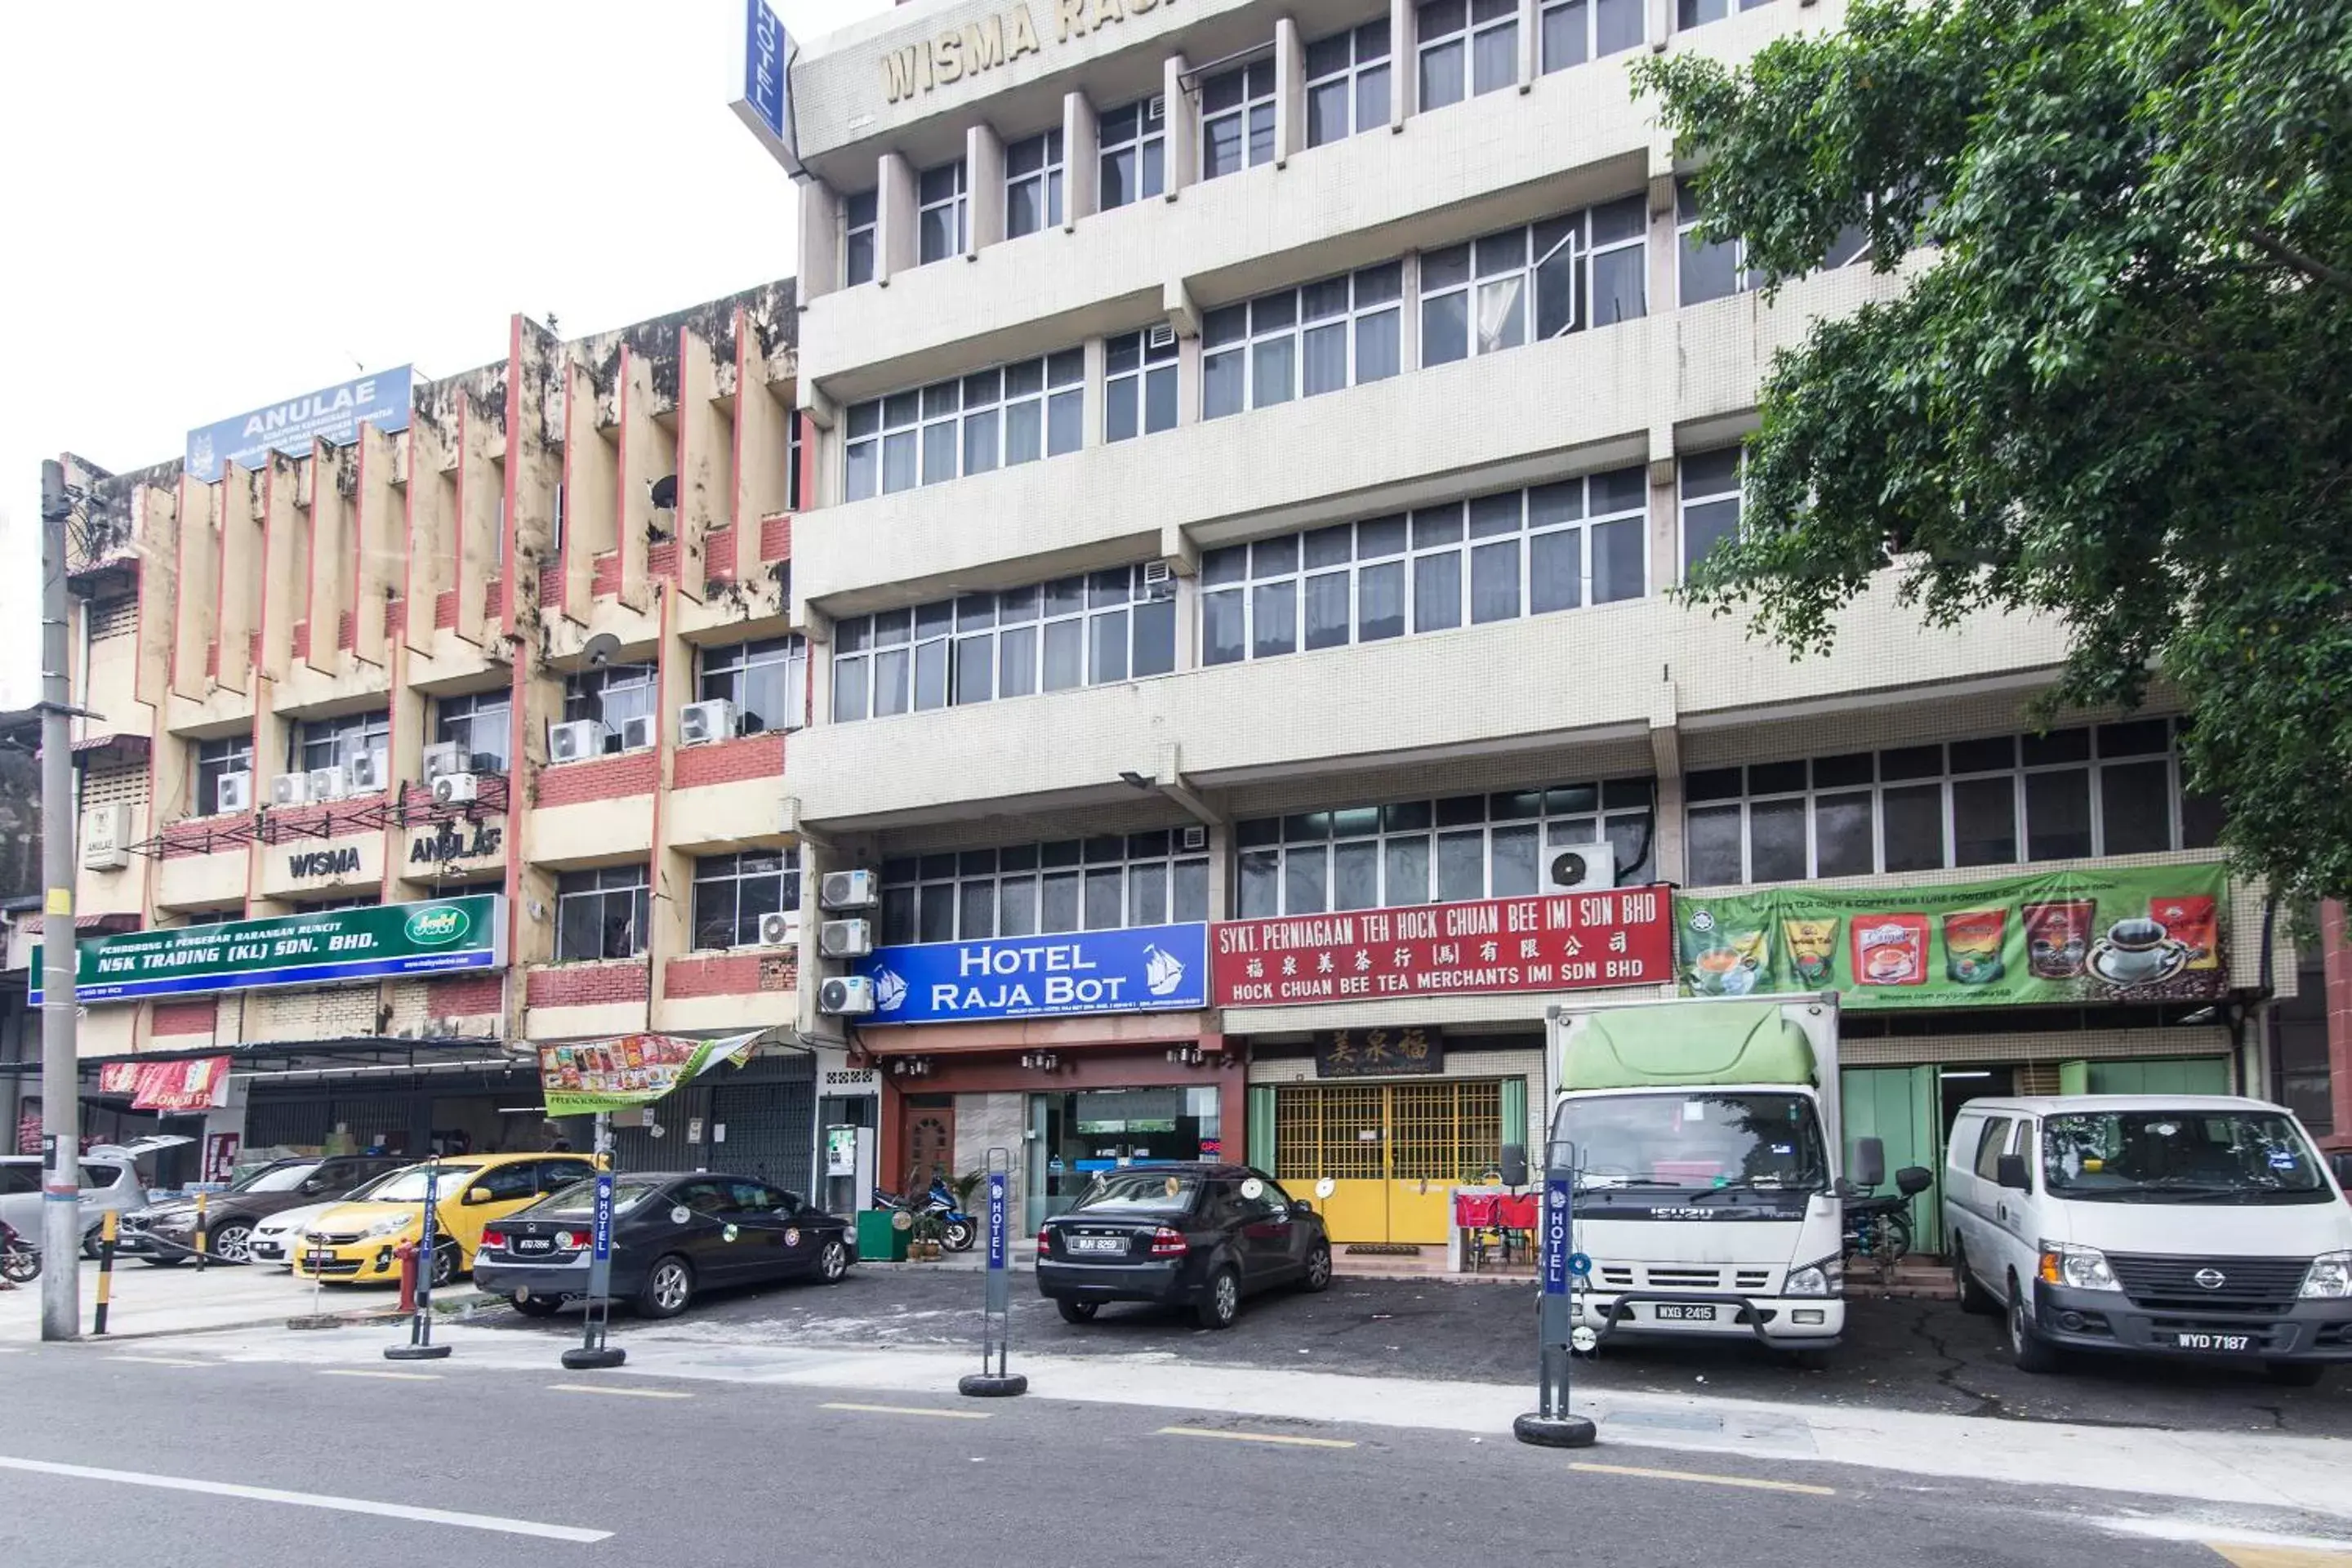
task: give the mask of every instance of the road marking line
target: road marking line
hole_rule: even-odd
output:
[[[332,1368],[320,1370],[319,1375],[409,1381],[439,1381],[442,1374],[382,1370]]]
[[[2207,1541],[2201,1543],[2237,1568],[2337,1568],[2352,1560],[2352,1553],[2340,1549],[2320,1549],[2289,1546],[2245,1544]]]
[[[861,1413],[900,1415],[957,1419],[983,1420],[989,1418],[986,1412],[839,1402],[823,1404],[818,1407],[829,1410]]]
[[[548,1386],[551,1390],[631,1397],[683,1400],[694,1397],[689,1392],[602,1385],[561,1384]]]
[[[194,1493],[209,1497],[227,1497],[585,1543],[609,1539],[613,1532],[473,1513],[187,1478],[182,1478],[0,1456],[0,1468]]]
[[[1836,1496],[1835,1488],[1747,1477],[1574,1461],[1569,1468],[1573,1470],[1634,1478],[1686,1481],[1752,1489],[1779,1491],[1812,1496]]]
[[[193,1359],[132,1355],[112,1355],[104,1358],[111,1362],[142,1364],[181,1367],[206,1367],[215,1364],[206,1361]]]
[[[1160,1427],[1155,1435],[1160,1435],[1282,1445],[1347,1449],[1358,1447],[1354,1441],[1300,1436],[1268,1434],[1180,1426]]]

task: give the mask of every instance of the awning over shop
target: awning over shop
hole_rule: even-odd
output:
[[[257,1081],[294,1082],[472,1072],[537,1072],[537,1062],[529,1047],[511,1048],[504,1039],[488,1037],[404,1038],[387,1037],[363,1037],[328,1040],[238,1043],[82,1058],[79,1062],[85,1093],[95,1093],[100,1068],[110,1064],[144,1064],[228,1055],[231,1075]],[[41,1064],[37,1060],[0,1063],[0,1077],[38,1075]]]

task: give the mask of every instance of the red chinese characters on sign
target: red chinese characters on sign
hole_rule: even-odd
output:
[[[100,1064],[100,1092],[108,1096],[130,1095],[134,1111],[183,1112],[213,1108],[224,1103],[230,1070],[230,1057],[223,1055],[152,1062],[115,1062]]]
[[[1436,994],[1561,991],[1667,983],[1674,977],[1670,889],[1648,887],[1215,923],[1211,931],[1212,1001],[1218,1006],[1264,1006]]]

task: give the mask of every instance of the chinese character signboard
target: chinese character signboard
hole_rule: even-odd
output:
[[[231,1058],[227,1054],[149,1062],[116,1061],[100,1065],[99,1092],[110,1097],[129,1096],[132,1110],[177,1114],[214,1108],[226,1104]]]
[[[2228,890],[2224,868],[2209,864],[2053,873],[1949,886],[1860,889],[1778,888],[1746,895],[1681,900],[1677,912],[1680,980],[1687,994],[1732,995],[1837,990],[1846,1008],[1885,1009],[2211,1000],[2226,994],[2228,984],[2223,910]]]
[[[1422,995],[1556,991],[1664,984],[1674,977],[1669,890],[1662,886],[1223,922],[1213,927],[1212,988],[1217,1006],[1262,1006]]]
[[[740,1063],[761,1031],[751,1032],[709,1040],[656,1034],[635,1034],[608,1039],[540,1047],[541,1071],[546,1112],[549,1118],[597,1113],[648,1104],[663,1098],[680,1084],[723,1062]]]
[[[1444,1062],[1442,1037],[1436,1030],[1419,1027],[1339,1030],[1317,1036],[1315,1055],[1317,1076],[1323,1079],[1406,1075],[1434,1075],[1442,1072]]]
[[[980,941],[880,947],[858,965],[874,982],[877,1008],[864,1022],[867,1026],[1063,1015],[1199,1009],[1206,1005],[1205,925],[1191,923]]]

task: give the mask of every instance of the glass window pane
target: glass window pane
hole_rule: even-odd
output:
[[[910,664],[908,653],[903,647],[880,652],[873,657],[874,711],[877,716],[904,713],[908,710],[908,685]]]
[[[989,701],[993,694],[995,639],[992,635],[961,638],[957,643],[953,700],[960,705]]]
[[[1366,840],[1335,845],[1332,851],[1332,875],[1330,906],[1333,910],[1352,910],[1370,908],[1378,905],[1381,847],[1376,841]]]
[[[1170,673],[1174,669],[1176,603],[1173,597],[1150,601],[1137,605],[1132,612],[1133,637],[1130,673],[1137,678]]]
[[[2027,773],[2025,780],[2028,860],[2086,858],[2093,854],[2088,769],[2071,769],[2059,772]]]
[[[1691,808],[1686,814],[1686,847],[1687,874],[1692,885],[1701,887],[1733,885],[1744,882],[1741,852],[1741,808],[1736,805]]]
[[[1937,784],[1886,788],[1882,795],[1885,870],[1891,872],[1944,868],[1946,864],[1943,791]]]
[[[834,719],[836,722],[858,720],[867,716],[868,685],[868,662],[866,658],[835,659],[834,669]]]
[[[1122,923],[1125,901],[1123,867],[1088,868],[1085,874],[1085,930],[1118,929]]]
[[[1491,897],[1527,896],[1537,891],[1539,854],[1538,829],[1532,826],[1494,828],[1492,835],[1491,862],[1492,871]]]
[[[1825,878],[1868,874],[1874,869],[1871,795],[1867,792],[1820,795],[1815,801],[1814,820],[1816,867],[1815,875]]]
[[[2100,771],[2105,855],[2118,855],[2161,851],[2171,848],[2168,767],[2161,759],[2126,764],[2109,764]]]
[[[1043,410],[1037,399],[1031,399],[1009,405],[1003,412],[1004,445],[1004,461],[1007,466],[1037,459],[1042,454]]]
[[[1296,580],[1286,579],[1271,584],[1260,584],[1252,590],[1253,657],[1261,658],[1288,653],[1297,649],[1297,592]]]
[[[1751,879],[1758,882],[1803,879],[1806,876],[1805,803],[1800,799],[1751,804],[1749,820]]]
[[[1401,313],[1392,307],[1360,317],[1355,323],[1355,382],[1362,384],[1394,376],[1401,369],[1399,333]]]
[[[1572,0],[1543,13],[1540,27],[1541,69],[1548,74],[1582,62],[1588,58],[1589,0]]]
[[[1343,570],[1312,575],[1306,579],[1306,647],[1310,649],[1339,646],[1349,641],[1350,625],[1349,574]]]
[[[1246,647],[1244,626],[1245,613],[1243,589],[1230,589],[1207,593],[1202,596],[1202,657],[1204,664],[1213,665],[1236,661],[1244,657]]]
[[[999,637],[998,690],[1000,695],[1007,698],[1031,694],[1037,689],[1037,630],[1033,625],[1005,629]]]
[[[918,941],[926,942],[953,941],[955,936],[956,902],[953,883],[925,884],[919,891]]]
[[[1958,781],[1951,785],[1953,805],[1955,863],[1959,866],[2006,864],[2018,860],[2013,778],[2008,777]]]
[[[1466,290],[1457,290],[1433,298],[1424,298],[1422,306],[1422,363],[1425,368],[1461,360],[1468,356],[1469,297]]]
[[[1592,542],[1592,598],[1596,604],[1642,597],[1645,591],[1644,526],[1640,519],[1628,519],[1594,525],[1591,531]]]
[[[1439,902],[1482,899],[1486,894],[1486,836],[1483,830],[1441,834],[1438,838],[1436,871],[1436,897]]]
[[[1252,351],[1252,406],[1264,407],[1289,401],[1294,395],[1296,342],[1287,335],[1254,343]]]
[[[1347,386],[1348,327],[1344,321],[1318,326],[1305,333],[1302,393],[1310,396]]]
[[[1695,230],[1680,236],[1678,249],[1679,302],[1685,306],[1726,298],[1740,290],[1738,246],[1735,241],[1706,243]]]
[[[1591,261],[1591,326],[1602,327],[1645,315],[1644,247],[1637,245],[1595,255]]]
[[[1535,615],[1578,606],[1580,601],[1582,530],[1567,528],[1535,535],[1529,542],[1529,611]]]
[[[1202,418],[1212,419],[1237,413],[1244,407],[1245,363],[1243,352],[1237,349],[1205,356],[1203,360],[1202,384]]]
[[[949,650],[946,641],[925,642],[915,650],[914,682],[914,705],[919,711],[936,709],[947,705],[948,689]]]
[[[1045,933],[1064,932],[1079,929],[1079,878],[1076,872],[1046,873],[1042,879],[1042,896],[1038,931]]]
[[[1145,375],[1145,399],[1144,420],[1146,430],[1154,432],[1172,428],[1177,422],[1178,376],[1174,365],[1167,365],[1150,372]]]
[[[964,942],[995,936],[995,900],[996,884],[992,879],[981,879],[961,884],[958,937]]]
[[[1004,878],[999,885],[998,903],[999,934],[1007,936],[1034,935],[1037,929],[1037,883],[1033,876]]]
[[[1043,689],[1049,691],[1067,689],[1084,683],[1084,649],[1082,624],[1077,619],[1052,622],[1045,627],[1045,664]]]
[[[1284,914],[1319,913],[1328,908],[1328,849],[1322,845],[1293,845],[1284,852]]]
[[[1165,923],[1169,918],[1167,910],[1168,882],[1163,867],[1159,862],[1129,868],[1129,925],[1148,926]]]
[[[1171,919],[1180,921],[1202,921],[1208,918],[1208,894],[1207,864],[1205,860],[1179,861],[1172,868]]]
[[[1088,618],[1091,636],[1090,663],[1092,682],[1097,684],[1123,681],[1128,678],[1129,638],[1128,612],[1122,611],[1096,614]]]
[[[1461,558],[1456,551],[1414,558],[1413,593],[1414,629],[1419,632],[1453,627],[1461,625]]]
[[[1471,604],[1473,623],[1478,624],[1516,618],[1519,616],[1520,545],[1517,538],[1477,547],[1472,551]]]
[[[1515,24],[1488,28],[1475,37],[1474,50],[1472,91],[1477,94],[1491,92],[1514,84],[1517,74],[1517,31]]]
[[[1383,900],[1389,907],[1429,902],[1430,840],[1424,836],[1387,838],[1382,843],[1385,884]]]
[[[1282,855],[1279,849],[1245,850],[1238,858],[1238,918],[1262,918],[1280,914],[1280,868]]]
[[[1719,542],[1737,534],[1740,503],[1736,498],[1688,505],[1683,509],[1684,562],[1686,569],[1705,559]]]
[[[1421,51],[1419,107],[1423,112],[1461,101],[1465,95],[1463,43],[1459,39]]]
[[[1363,567],[1357,575],[1358,640],[1370,641],[1402,636],[1405,628],[1405,586],[1404,563],[1398,560]]]
[[[1601,56],[1632,48],[1641,45],[1643,37],[1643,0],[1596,0],[1597,7],[1595,28],[1597,55]]]

